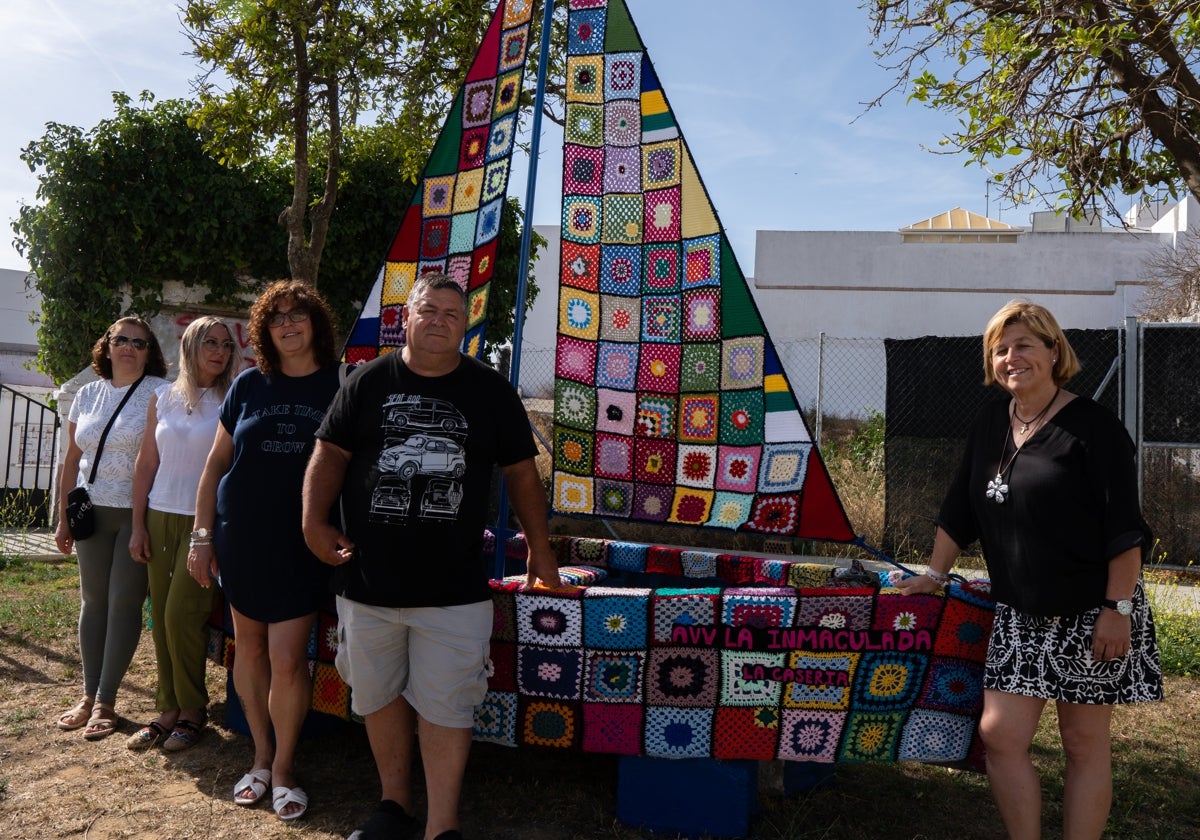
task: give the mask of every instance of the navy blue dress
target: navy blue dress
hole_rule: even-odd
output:
[[[314,445],[314,436],[339,385],[339,370],[336,365],[305,376],[264,375],[256,368],[241,373],[233,383],[221,408],[220,421],[233,438],[234,456],[229,470],[218,485],[214,543],[225,598],[242,614],[260,622],[278,622],[301,617],[317,610],[328,596],[328,567],[311,554],[304,541],[301,526],[303,476]]]

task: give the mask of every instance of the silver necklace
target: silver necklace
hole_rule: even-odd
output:
[[[210,386],[203,389],[197,397],[194,405],[190,404],[186,405],[186,412],[189,417],[193,414],[194,407],[197,407],[210,389]]]
[[[1014,452],[1007,462],[1004,461],[1008,443],[1011,436],[1011,421],[1013,417],[1023,424],[1020,432],[1022,439],[1031,426],[1036,430],[1038,426],[1056,400],[1061,388],[1058,388],[1052,398],[1040,412],[1032,420],[1027,421],[1017,415],[1014,400],[1010,422],[1010,429],[1006,431],[1003,441],[996,476],[987,483],[986,497],[998,504],[1002,504],[1006,501],[1010,494],[1009,486],[1004,478],[1004,473],[1010,469],[1020,451],[1021,447],[1014,442]]]
[[[1009,492],[1009,487],[1003,477],[1004,472],[1009,469],[1020,451],[1020,447],[1016,447],[1013,454],[1005,464],[1004,459],[1011,434],[1006,432],[1003,443],[997,472],[994,478],[987,483],[986,497],[998,504],[1003,504],[1007,499]]]

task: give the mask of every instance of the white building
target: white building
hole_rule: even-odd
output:
[[[1077,222],[1050,212],[1031,214],[1029,226],[1014,226],[957,208],[894,231],[758,231],[750,289],[803,405],[812,405],[811,384],[794,374],[792,369],[816,370],[819,336],[842,340],[980,335],[989,317],[1011,298],[1025,297],[1047,306],[1066,328],[1109,328],[1121,325],[1126,317],[1136,315],[1145,285],[1145,259],[1157,251],[1172,248],[1191,230],[1200,230],[1200,206],[1190,195],[1185,201],[1157,208],[1135,208],[1127,217],[1128,228]],[[536,229],[551,243],[536,265],[536,278],[542,292],[525,326],[521,384],[526,395],[543,396],[553,391],[553,352],[556,331],[559,228],[541,225]],[[865,341],[856,351],[863,391],[849,408],[883,404],[884,357],[881,341],[870,348]]]

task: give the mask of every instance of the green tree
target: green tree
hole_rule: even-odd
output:
[[[288,232],[287,256],[292,277],[316,283],[332,216],[338,201],[347,129],[371,113],[392,129],[397,146],[405,151],[403,174],[417,175],[438,126],[486,29],[492,4],[459,0],[185,0],[183,20],[195,55],[210,71],[200,80],[197,122],[214,132],[213,146],[226,161],[238,162],[277,152],[291,159],[293,194],[278,219]],[[318,168],[322,174],[321,186],[312,189],[312,173]]]
[[[86,366],[91,345],[104,328],[123,313],[151,315],[160,309],[162,284],[169,279],[209,287],[212,302],[231,300],[243,287],[240,277],[279,276],[282,270],[281,237],[269,211],[286,193],[286,183],[269,165],[222,166],[205,151],[203,136],[188,123],[192,108],[179,99],[155,103],[152,94],[143,93],[138,105],[120,93],[114,94],[115,114],[88,131],[51,122],[43,136],[23,148],[21,158],[39,178],[35,204],[22,206],[13,227],[17,249],[31,264],[35,289],[42,295],[37,366],[60,383]]]
[[[1165,187],[1174,197],[1180,185],[1200,199],[1200,83],[1194,71],[1200,61],[1200,4],[1167,0],[866,0],[881,65],[895,74],[895,83],[868,107],[878,106],[889,93],[904,88],[914,100],[959,117],[959,128],[940,142],[950,153],[965,153],[968,160],[994,169],[1003,195],[1017,204],[1038,195],[1037,184],[1057,179],[1062,191],[1050,202],[1077,217],[1102,205],[1119,216],[1113,190],[1148,198],[1151,188]]]

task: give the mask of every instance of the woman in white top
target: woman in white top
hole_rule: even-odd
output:
[[[205,723],[208,698],[205,684],[206,622],[212,607],[212,588],[201,587],[186,570],[197,488],[217,426],[220,405],[238,367],[237,347],[226,324],[218,318],[203,315],[190,323],[181,337],[179,371],[176,383],[159,386],[151,399],[133,481],[133,526],[128,550],[134,558],[148,563],[152,629],[157,665],[156,719],[137,730],[127,741],[128,748],[138,751],[162,743],[164,750],[178,751],[196,744]]]
[[[84,385],[75,396],[68,415],[68,439],[59,482],[59,517],[55,535],[56,545],[65,556],[77,550],[81,593],[79,632],[84,694],[76,706],[58,717],[58,728],[66,730],[84,729],[84,738],[96,741],[114,732],[118,721],[114,708],[117,691],[135,652],[141,633],[142,606],[147,592],[146,566],[130,557],[128,546],[132,525],[132,490],[134,467],[144,431],[148,404],[154,389],[165,382],[166,364],[158,342],[148,323],[139,317],[124,317],[112,324],[92,349],[92,367],[102,378]],[[88,486],[95,513],[95,532],[77,543],[68,531],[66,511],[68,490],[77,486]],[[132,395],[114,419],[97,462],[97,451],[103,430],[132,386]],[[98,463],[95,481],[87,484],[94,463]]]

